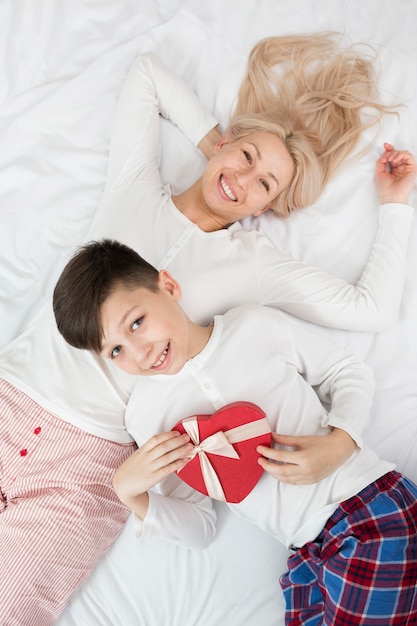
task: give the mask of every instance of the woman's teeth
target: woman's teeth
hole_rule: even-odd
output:
[[[221,175],[220,179],[220,183],[223,190],[227,197],[234,202],[237,201],[237,197],[235,196],[230,188],[227,184],[222,175]]]

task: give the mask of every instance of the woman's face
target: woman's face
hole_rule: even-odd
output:
[[[250,215],[258,215],[268,209],[271,203],[283,189],[289,186],[294,174],[294,163],[284,143],[277,137],[267,132],[257,131],[233,142],[224,139],[216,146],[216,154],[209,160],[202,178],[202,190],[204,199],[209,211],[220,218],[224,219],[224,223],[230,223]]]

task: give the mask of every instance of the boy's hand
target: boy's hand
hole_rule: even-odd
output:
[[[272,438],[275,443],[294,448],[293,450],[281,450],[258,445],[257,450],[262,456],[258,461],[261,466],[277,480],[284,483],[295,484],[310,484],[318,482],[340,467],[352,454],[355,448],[355,443],[345,431],[336,428],[326,436],[286,436],[272,433]]]
[[[401,151],[395,150],[391,144],[385,143],[384,146],[385,151],[376,163],[375,181],[377,190],[381,204],[391,202],[407,203],[417,175],[417,167],[413,155],[408,151]]]
[[[148,498],[147,491],[168,475],[183,467],[189,459],[193,447],[188,434],[181,434],[175,431],[171,431],[155,435],[131,455],[116,471],[113,480],[113,485],[120,500],[130,508],[140,517],[145,519],[148,508]]]

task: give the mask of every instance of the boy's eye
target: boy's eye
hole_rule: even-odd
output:
[[[269,193],[270,187],[269,183],[265,180],[261,180],[261,183],[265,188]]]
[[[117,346],[111,350],[110,355],[110,359],[114,359],[115,358],[120,354],[121,350],[121,346]]]
[[[143,318],[142,316],[141,318],[139,318],[132,323],[131,328],[133,330],[135,330],[142,324]]]
[[[249,164],[250,163],[251,165],[252,161],[252,157],[250,153],[248,151],[244,150],[243,149],[243,153],[245,157]]]

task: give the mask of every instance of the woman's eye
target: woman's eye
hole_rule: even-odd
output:
[[[243,153],[245,157],[249,164],[250,163],[251,165],[252,161],[252,157],[250,153],[248,151],[244,150],[243,149]]]
[[[265,180],[261,180],[261,183],[265,188],[269,193],[270,187],[269,183]]]
[[[110,359],[114,359],[115,358],[120,354],[121,350],[121,346],[117,346],[111,350],[110,355]]]
[[[141,324],[143,320],[143,317],[141,317],[134,321],[131,327],[132,330],[136,330]]]

